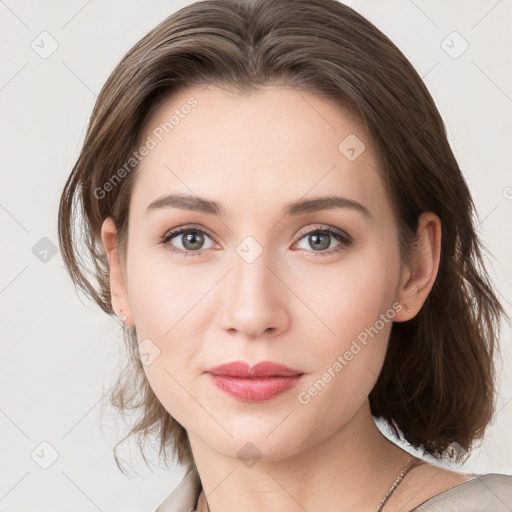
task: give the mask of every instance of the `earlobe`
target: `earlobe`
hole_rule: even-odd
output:
[[[119,318],[125,326],[133,326],[132,319],[132,314],[129,301],[125,279],[119,257],[117,245],[117,232],[114,220],[110,216],[104,220],[101,230],[101,238],[108,259],[110,287],[112,307]]]
[[[400,287],[398,291],[398,300],[404,308],[395,316],[395,321],[406,321],[416,316],[427,298],[434,284],[438,272],[441,248],[441,222],[438,216],[431,212],[424,212],[419,216],[417,229],[418,243],[414,249],[412,260],[412,267],[404,266],[402,273]]]

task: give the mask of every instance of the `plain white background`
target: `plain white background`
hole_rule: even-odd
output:
[[[75,292],[65,272],[57,247],[57,210],[61,190],[77,156],[96,97],[113,68],[133,44],[166,17],[191,1],[62,0],[58,1],[0,0],[1,74],[0,78],[1,124],[1,164],[0,215],[2,231],[0,289],[2,349],[1,365],[0,450],[0,510],[7,511],[152,511],[181,480],[182,469],[148,471],[132,447],[133,459],[142,475],[128,479],[118,471],[111,452],[116,439],[114,426],[105,421],[101,430],[99,413],[108,387],[117,371],[119,352],[123,349],[120,326]],[[512,244],[510,234],[512,211],[511,135],[512,115],[512,77],[507,56],[511,46],[512,3],[508,0],[455,1],[435,0],[365,0],[347,2],[381,29],[403,51],[427,83],[448,129],[450,141],[473,195],[480,218],[479,234],[492,255],[488,266],[507,312],[511,313]],[[512,385],[510,373],[500,368],[498,414],[480,447],[459,471],[512,473]],[[511,329],[505,323],[501,340],[504,368],[512,368]],[[50,462],[54,449],[57,459],[46,469],[40,466]]]

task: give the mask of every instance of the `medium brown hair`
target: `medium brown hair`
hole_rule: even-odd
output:
[[[448,142],[443,121],[428,90],[407,58],[383,33],[353,9],[335,0],[208,0],[191,4],[168,17],[132,47],[107,79],[96,101],[81,152],[63,189],[58,219],[60,249],[72,281],[107,313],[112,315],[108,262],[100,236],[103,220],[111,215],[116,223],[120,259],[125,263],[129,205],[137,166],[101,198],[97,192],[132,155],[151,113],[176,91],[198,85],[212,85],[250,92],[263,85],[282,84],[327,98],[360,119],[370,135],[397,222],[401,258],[409,263],[419,215],[427,210],[438,215],[442,223],[441,257],[437,278],[420,312],[408,322],[393,323],[385,363],[369,398],[372,414],[386,422],[397,436],[438,459],[454,440],[466,451],[483,435],[495,409],[495,360],[500,318],[505,313],[492,288],[482,258],[483,247],[475,230],[476,212],[470,192]],[[135,327],[123,329],[129,359],[110,395],[111,402],[121,413],[134,409],[141,414],[123,441],[133,434],[144,457],[143,443],[151,434],[158,438],[159,454],[167,459],[168,449],[181,465],[193,459],[186,431],[162,406],[147,381],[139,355]],[[455,452],[456,461],[463,455]]]

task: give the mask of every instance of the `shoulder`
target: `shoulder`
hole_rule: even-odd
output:
[[[447,490],[435,496],[412,510],[415,512],[434,512],[453,511],[476,512],[510,512],[512,509],[512,475],[498,474],[493,473],[491,474],[479,475],[468,481]]]
[[[193,464],[190,464],[187,468],[185,473],[181,481],[178,485],[153,512],[188,512],[195,509],[201,489],[201,484],[198,472]]]
[[[454,512],[458,511],[471,512],[483,511],[488,512],[510,512],[512,508],[512,475],[493,473],[484,475],[460,473],[430,464],[425,463],[412,470],[398,489],[395,503],[399,506],[397,510],[405,510],[417,512]],[[393,508],[390,507],[389,512],[393,512]],[[397,495],[400,489],[402,494]]]

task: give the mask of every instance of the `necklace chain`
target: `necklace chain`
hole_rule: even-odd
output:
[[[377,507],[376,512],[381,512],[384,506],[390,498],[393,493],[409,471],[415,466],[420,464],[421,460],[414,458],[408,460],[408,462],[384,497],[382,499]]]
[[[409,458],[408,462],[402,470],[397,478],[391,487],[386,494],[379,503],[377,507],[376,512],[381,512],[385,504],[387,503],[391,496],[407,474],[412,468],[422,463],[422,461],[416,458]],[[207,512],[210,512],[210,510],[204,494],[204,489],[201,492],[204,498],[204,503],[206,507]]]

